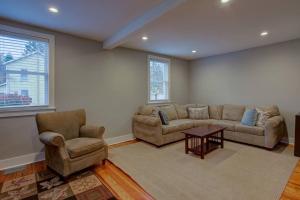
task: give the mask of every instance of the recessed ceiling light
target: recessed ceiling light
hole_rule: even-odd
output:
[[[192,53],[196,53],[197,51],[196,50],[192,50]]]
[[[221,3],[227,3],[231,0],[221,0]]]
[[[48,10],[53,13],[58,13],[59,12],[57,8],[53,7],[49,7]]]
[[[262,31],[260,35],[263,36],[267,36],[269,33],[267,31],[263,31],[263,33]]]
[[[145,41],[149,39],[148,38],[147,36],[143,36],[142,39],[143,40]]]

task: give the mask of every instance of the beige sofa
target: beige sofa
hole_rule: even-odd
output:
[[[277,106],[267,107],[263,107],[260,109],[271,109],[272,117],[267,120],[264,126],[247,126],[240,123],[246,108],[255,108],[255,106],[231,105],[208,105],[209,111],[209,119],[199,120],[190,119],[187,111],[188,107],[202,107],[206,105],[192,104],[183,105],[172,104],[168,105],[164,105],[154,106],[148,105],[140,107],[138,112],[134,115],[132,127],[135,137],[139,139],[153,144],[157,146],[161,146],[170,143],[184,139],[184,135],[182,131],[191,128],[209,124],[220,125],[226,127],[224,134],[225,139],[258,146],[268,148],[266,149],[271,149],[282,139],[284,132],[284,119],[280,114]],[[169,125],[162,125],[161,121],[158,115],[158,110],[164,110],[169,119]]]

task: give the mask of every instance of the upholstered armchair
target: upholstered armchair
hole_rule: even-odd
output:
[[[36,119],[40,141],[45,144],[46,165],[63,176],[67,176],[75,172],[98,163],[103,162],[107,159],[108,151],[107,145],[103,139],[103,135],[105,130],[103,127],[90,126],[86,125],[86,118],[84,109],[62,112],[41,113],[36,115]]]

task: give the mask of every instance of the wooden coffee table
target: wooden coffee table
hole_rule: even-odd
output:
[[[202,126],[195,128],[189,129],[182,132],[185,134],[185,153],[188,155],[189,151],[201,156],[201,159],[204,159],[204,155],[216,149],[217,149],[220,145],[222,149],[224,146],[224,130],[225,128],[220,126],[214,125],[204,125],[206,126]]]

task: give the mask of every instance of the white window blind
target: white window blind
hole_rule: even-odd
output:
[[[49,104],[49,89],[48,85],[49,73],[49,43],[46,39],[36,38],[0,30],[0,108],[34,106],[44,106]]]
[[[158,102],[169,101],[170,99],[169,95],[170,91],[170,81],[169,74],[170,62],[168,59],[157,57],[151,56],[150,55],[148,59],[149,75],[149,92],[148,90],[149,96],[149,102]]]

